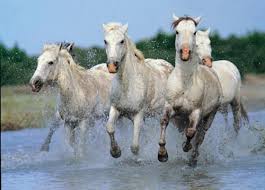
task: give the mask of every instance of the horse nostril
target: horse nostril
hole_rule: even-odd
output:
[[[180,51],[181,55],[183,51],[181,48]]]
[[[115,61],[114,64],[117,65],[118,65],[118,61]]]
[[[36,80],[35,82],[34,80],[34,85],[37,86],[40,82],[40,80]]]

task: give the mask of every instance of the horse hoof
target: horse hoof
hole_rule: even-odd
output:
[[[131,151],[134,155],[138,155],[139,151],[139,146],[131,146]]]
[[[191,143],[188,143],[188,145],[185,141],[182,146],[183,147],[183,151],[186,152],[187,152],[192,149],[192,147]]]
[[[110,151],[111,156],[115,158],[119,158],[121,155],[121,151],[119,147],[120,146],[115,146],[117,147],[112,148]]]
[[[40,150],[40,151],[44,151],[48,152],[49,150],[49,146],[43,145]]]
[[[190,167],[195,168],[197,165],[197,160],[190,160],[188,164]]]
[[[168,153],[166,152],[163,154],[158,153],[158,160],[161,162],[167,162],[168,160]]]

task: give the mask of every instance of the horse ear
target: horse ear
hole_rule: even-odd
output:
[[[208,36],[210,33],[210,28],[209,28],[205,31]]]
[[[201,20],[201,16],[194,18],[194,21],[196,22],[197,26]]]
[[[63,46],[63,43],[60,43],[59,50],[60,52]]]
[[[107,25],[106,24],[102,24],[103,31],[106,32],[107,30]]]
[[[73,49],[74,43],[73,42],[69,44],[66,49],[67,49],[68,52],[71,52]]]
[[[178,18],[173,12],[172,17],[174,21],[175,21],[179,20],[179,16]]]
[[[121,29],[122,29],[123,33],[127,33],[128,29],[128,23],[125,23],[127,24],[123,25]]]

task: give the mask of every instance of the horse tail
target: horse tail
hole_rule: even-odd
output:
[[[242,102],[242,99],[240,102],[240,109],[241,115],[245,121],[247,121],[248,124],[249,122],[249,118],[246,110]]]

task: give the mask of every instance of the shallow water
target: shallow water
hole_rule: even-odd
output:
[[[228,127],[225,125],[222,116],[218,115],[207,134],[204,142],[201,147],[201,154],[198,163],[198,167],[194,169],[187,167],[186,163],[187,159],[187,154],[182,151],[181,145],[183,141],[183,137],[170,125],[167,130],[167,146],[170,160],[166,163],[161,163],[157,161],[157,157],[159,133],[159,122],[153,119],[147,120],[141,135],[141,151],[138,157],[132,155],[130,151],[130,146],[132,131],[131,122],[124,120],[119,123],[116,132],[118,141],[122,150],[122,156],[118,159],[113,159],[109,154],[109,140],[104,128],[104,122],[99,121],[96,128],[89,131],[86,146],[85,153],[81,156],[74,155],[72,150],[68,145],[64,137],[64,129],[60,128],[55,134],[50,148],[50,152],[39,152],[39,149],[48,131],[48,128],[40,129],[26,129],[21,131],[1,133],[1,156],[2,188],[10,190],[15,189],[25,190],[32,189],[79,189],[102,189],[106,190],[113,189],[148,189],[152,190],[163,189],[265,189],[265,111],[250,113],[250,126],[243,126],[240,131],[239,135],[236,137],[231,123],[232,119],[230,114]]]

